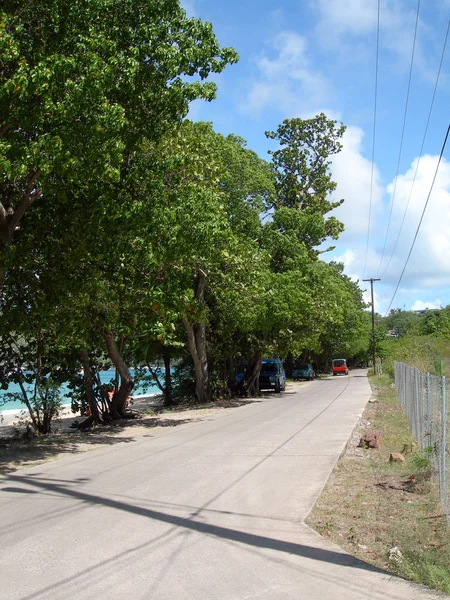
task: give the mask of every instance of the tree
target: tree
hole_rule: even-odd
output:
[[[262,302],[264,306],[253,343],[253,356],[249,362],[250,366],[244,380],[248,393],[258,392],[257,382],[263,354],[268,352],[285,357],[289,353],[300,353],[304,347],[317,345],[325,318],[318,319],[316,314],[331,312],[329,306],[325,311],[326,297],[322,292],[325,283],[317,277],[319,246],[329,237],[337,238],[344,226],[332,216],[325,220],[325,215],[343,202],[331,202],[327,196],[337,188],[329,172],[329,156],[341,150],[340,141],[345,129],[321,114],[313,119],[287,119],[273,132],[266,132],[266,136],[279,142],[280,148],[272,152],[272,169],[275,179],[275,194],[269,197],[265,207],[272,217],[265,222],[260,237],[261,250],[268,254],[270,274],[266,278],[267,287]],[[317,305],[323,300],[322,311]]]
[[[185,122],[157,148],[150,148],[146,164],[153,166],[156,160],[159,165],[161,176],[153,221],[158,223],[159,233],[153,244],[153,250],[157,263],[161,265],[158,285],[164,290],[164,303],[178,314],[185,330],[186,340],[195,370],[196,396],[198,402],[208,402],[211,398],[207,350],[207,326],[210,314],[206,296],[209,289],[214,289],[233,234],[222,201],[220,186],[220,162],[214,151],[214,133],[210,124]],[[153,184],[151,179],[147,179],[150,189]]]
[[[126,398],[133,386],[128,367],[121,356],[125,335],[131,333],[138,322],[129,317],[134,279],[144,272],[147,282],[153,273],[151,252],[147,252],[144,266],[138,252],[145,240],[137,238],[143,229],[136,228],[142,193],[138,200],[128,190],[136,156],[144,138],[155,144],[187,115],[189,102],[199,97],[209,101],[215,97],[215,84],[204,81],[210,73],[218,73],[228,64],[238,60],[234,50],[220,48],[209,23],[187,18],[178,1],[118,0],[78,0],[71,2],[38,0],[24,5],[9,0],[1,13],[0,44],[3,60],[0,70],[0,167],[4,180],[0,190],[0,286],[8,269],[8,284],[17,285],[21,265],[40,280],[40,290],[52,290],[46,309],[48,318],[56,318],[61,338],[77,349],[84,365],[90,365],[89,352],[98,353],[98,340],[102,339],[110,359],[120,374],[121,384],[110,403],[103,397],[101,402],[111,416],[123,415]],[[118,229],[131,221],[133,225],[131,235],[118,236]],[[88,388],[96,381],[95,373],[87,368]],[[24,219],[33,203],[36,207],[33,218]],[[23,250],[13,247],[13,238],[18,238]],[[94,394],[89,393],[93,411]]]
[[[215,97],[215,84],[204,81],[210,73],[220,73],[227,64],[238,60],[235,51],[229,48],[221,49],[209,24],[187,17],[177,0],[77,0],[70,2],[62,0],[23,2],[7,0],[0,13],[0,55],[0,172],[3,176],[0,191],[0,286],[5,274],[5,253],[12,243],[22,219],[32,204],[53,191],[52,199],[60,205],[71,203],[73,187],[81,186],[85,188],[108,182],[118,182],[142,138],[159,139],[172,124],[186,117],[189,101],[199,98],[210,100]]]
[[[326,263],[319,261],[317,265],[318,269],[318,277],[322,283],[320,289],[322,293],[317,299],[316,311],[321,330],[315,350],[315,355],[318,362],[326,369],[332,359],[338,357],[344,357],[350,360],[354,358],[366,360],[368,355],[371,331],[370,314],[364,310],[368,307],[363,301],[362,292],[357,282],[353,281],[343,273],[343,265],[335,262]]]
[[[26,334],[35,315],[58,347],[66,349],[73,362],[82,363],[85,375],[71,374],[74,404],[90,406],[92,420],[101,421],[128,415],[125,402],[134,385],[128,365],[141,366],[157,355],[164,357],[168,374],[173,352],[184,354],[188,349],[195,372],[196,399],[202,403],[234,386],[235,363],[248,359],[249,364],[243,390],[248,394],[258,393],[258,378],[262,355],[285,356],[289,351],[298,355],[305,348],[320,348],[327,330],[336,324],[336,337],[344,338],[347,332],[337,329],[347,317],[357,326],[358,298],[340,271],[320,261],[318,247],[329,234],[340,230],[337,221],[330,230],[323,216],[327,200],[309,208],[276,204],[276,172],[237,137],[216,135],[211,124],[185,121],[167,130],[162,137],[143,140],[132,153],[131,159],[120,165],[120,180],[69,184],[61,178],[58,189],[71,192],[71,200],[61,212],[56,187],[51,186],[22,222],[18,237],[20,244],[9,247],[7,280],[2,294],[9,307],[18,306],[10,328]],[[118,370],[111,400],[99,381],[98,372],[108,362]],[[168,402],[171,393],[161,385]],[[354,300],[354,313],[346,306]],[[271,218],[263,214],[272,206]]]
[[[284,120],[276,131],[266,132],[266,136],[279,142],[280,148],[269,152],[272,156],[272,164],[276,179],[276,198],[270,206],[276,210],[283,207],[296,209],[311,215],[324,215],[343,203],[343,200],[331,202],[328,195],[338,187],[329,172],[330,156],[339,152],[342,148],[340,141],[346,129],[342,124],[338,126],[337,122],[329,119],[322,113],[313,118],[305,120],[298,118]],[[325,221],[323,239],[330,236],[336,239],[344,226],[332,216]]]
[[[415,312],[398,309],[393,309],[388,316],[382,319],[383,325],[385,325],[386,329],[396,330],[400,336],[413,334],[415,332],[420,332],[421,316]]]
[[[62,402],[60,386],[70,378],[77,369],[76,363],[72,362],[65,349],[59,345],[55,331],[46,326],[46,311],[38,311],[43,299],[37,291],[35,283],[26,273],[22,273],[21,286],[8,286],[8,296],[3,289],[4,310],[0,324],[0,389],[6,390],[10,383],[16,384],[20,391],[16,392],[8,392],[3,395],[4,401],[17,400],[21,401],[28,411],[32,426],[39,434],[45,434],[51,431],[53,419],[58,415]]]

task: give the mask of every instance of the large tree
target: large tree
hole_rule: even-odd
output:
[[[296,209],[310,215],[324,215],[341,204],[344,200],[332,201],[330,195],[338,185],[332,178],[330,157],[341,151],[342,145],[340,141],[345,131],[345,126],[327,118],[325,114],[321,113],[313,118],[307,119],[296,118],[284,120],[276,131],[266,132],[266,137],[278,141],[279,148],[268,153],[272,155],[272,164],[276,179],[276,197],[272,205],[273,209],[287,208]],[[344,228],[333,216],[325,221],[323,240],[327,237],[337,238]]]
[[[337,239],[344,226],[334,217],[324,216],[342,203],[330,201],[329,194],[337,188],[330,172],[330,156],[341,150],[340,140],[346,128],[321,114],[311,119],[287,119],[274,131],[265,133],[268,138],[278,141],[279,148],[268,153],[272,156],[272,170],[275,180],[275,193],[267,198],[265,206],[269,216],[264,223],[260,238],[261,250],[268,254],[270,273],[267,277],[266,291],[261,300],[262,309],[258,327],[251,343],[253,353],[244,381],[248,393],[258,392],[258,376],[263,354],[268,352],[284,357],[288,352],[298,353],[302,348],[316,344],[321,331],[316,308],[322,284],[316,276],[321,244],[330,237]]]
[[[220,47],[209,23],[187,17],[177,0],[36,0],[27,3],[7,0],[0,11],[0,210],[0,286],[4,278],[6,249],[11,245],[23,217],[32,204],[50,192],[59,206],[71,202],[73,187],[121,180],[121,170],[128,165],[141,138],[158,139],[171,125],[187,115],[189,101],[197,98],[212,99],[215,95],[215,84],[204,81],[211,72],[220,72],[229,63],[238,60],[234,50]]]

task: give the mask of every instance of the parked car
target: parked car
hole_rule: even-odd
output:
[[[314,380],[315,374],[313,367],[310,363],[302,363],[292,370],[292,376],[294,381],[302,379],[310,380]]]
[[[286,377],[282,361],[279,359],[262,359],[262,366],[259,378],[259,386],[260,390],[271,389],[278,393],[286,388]]]
[[[332,370],[333,376],[340,374],[348,375],[348,369],[346,361],[346,359],[333,359],[332,362]]]

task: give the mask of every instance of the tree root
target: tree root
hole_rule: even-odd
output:
[[[110,425],[122,419],[135,419],[141,417],[141,412],[136,410],[128,410],[114,418],[108,414],[103,414],[100,418],[100,420],[97,420],[91,415],[84,420],[83,422],[71,425],[70,427],[77,430],[85,430],[90,428],[95,425],[101,426],[104,425]]]
[[[69,426],[72,428],[78,430],[82,430],[90,428],[94,423],[94,418],[90,415],[87,419],[80,423],[74,423]]]
[[[138,418],[141,416],[141,412],[137,410],[131,409],[132,410],[128,410],[121,414],[120,418],[127,419],[133,419]]]

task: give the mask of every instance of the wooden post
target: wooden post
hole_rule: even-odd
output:
[[[363,279],[363,281],[370,281],[371,285],[371,296],[372,318],[372,326],[373,348],[373,363],[374,375],[376,375],[376,348],[374,331],[375,327],[375,318],[374,303],[373,282],[376,281],[380,281],[380,279],[371,278],[369,279]]]

